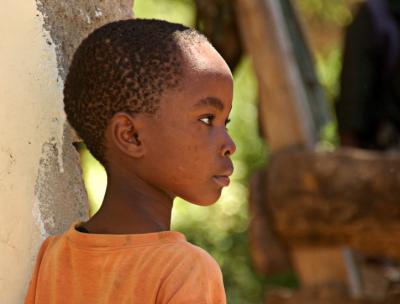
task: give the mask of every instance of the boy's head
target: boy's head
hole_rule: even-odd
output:
[[[233,170],[229,156],[235,151],[235,146],[225,128],[232,102],[232,76],[225,62],[203,35],[182,25],[159,20],[143,20],[137,19],[113,22],[96,30],[83,41],[75,53],[64,88],[64,103],[68,120],[84,141],[91,152],[106,168],[109,178],[129,179],[131,174],[171,196],[179,196],[199,204],[210,204],[218,198],[222,187]]]

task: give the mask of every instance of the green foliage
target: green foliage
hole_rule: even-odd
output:
[[[133,9],[135,17],[140,18],[147,18],[167,20],[173,22],[180,23],[193,28],[195,21],[195,5],[194,0],[135,0]]]
[[[320,150],[329,151],[333,151],[339,144],[339,140],[337,130],[337,121],[333,121],[324,126],[320,136],[320,142],[318,143],[318,147]]]
[[[328,1],[314,0],[296,0],[296,4],[298,5],[300,11],[304,14],[305,18],[317,20],[326,23],[331,23],[337,26],[344,26],[352,20],[352,16],[351,12],[349,8],[349,4],[355,2],[360,2],[360,0],[332,0]]]
[[[105,192],[107,183],[107,178],[106,173],[103,167],[92,155],[87,148],[85,144],[81,144],[79,148],[83,179],[88,196],[89,206],[89,215],[91,216],[95,214],[98,210],[104,197]]]
[[[331,112],[335,114],[334,106],[335,100],[339,92],[339,80],[341,68],[341,51],[338,45],[334,45],[331,49],[324,53],[316,51],[316,67],[318,79],[323,87],[331,108]],[[339,145],[339,141],[337,133],[337,121],[335,119],[323,127],[321,132],[318,147],[323,150],[334,150]]]
[[[342,53],[338,45],[334,45],[328,50],[323,54],[317,51],[316,56],[317,72],[319,80],[323,86],[327,95],[329,101],[333,102],[339,92],[339,77],[340,77]]]

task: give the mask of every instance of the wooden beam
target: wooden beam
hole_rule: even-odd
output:
[[[288,30],[279,1],[273,0],[236,0],[235,4],[243,42],[252,59],[258,80],[260,92],[261,110],[264,132],[272,151],[296,146],[309,147],[313,146],[316,141],[317,136],[307,99]]]
[[[266,200],[267,207],[272,216],[275,230],[290,246],[299,246],[310,245],[315,246],[348,245],[367,254],[382,255],[396,259],[400,258],[400,156],[396,154],[385,154],[348,149],[330,153],[325,152],[297,151],[276,154],[272,157],[269,165],[267,181],[269,189]]]
[[[316,250],[312,247],[301,247],[293,249],[292,253],[293,263],[300,280],[302,288],[313,288],[331,284],[340,285],[344,290],[348,290],[348,276],[346,266],[343,257],[343,251],[341,247],[326,247]]]

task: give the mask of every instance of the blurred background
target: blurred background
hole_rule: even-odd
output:
[[[214,43],[230,65],[234,75],[234,98],[231,119],[228,129],[237,146],[237,151],[233,158],[235,169],[231,185],[225,189],[221,198],[215,205],[208,207],[199,207],[177,199],[173,211],[172,229],[181,231],[186,235],[189,241],[207,250],[217,261],[222,269],[227,296],[229,303],[263,303],[267,290],[278,287],[296,288],[300,285],[297,275],[290,270],[267,275],[254,266],[254,261],[249,238],[249,228],[252,216],[249,210],[249,187],[252,174],[267,165],[270,159],[271,149],[262,128],[259,123],[259,98],[260,90],[253,64],[241,40],[232,1],[228,0],[209,1],[181,0],[135,0],[133,10],[136,18],[156,18],[180,23],[196,28],[202,32]],[[339,144],[338,128],[334,108],[339,94],[345,29],[352,22],[361,0],[295,0],[289,1],[295,10],[304,38],[305,47],[311,54],[315,76],[321,85],[326,118],[319,123],[316,143],[317,149],[324,151],[333,151]],[[105,190],[106,178],[104,170],[86,149],[81,149],[81,159],[85,183],[87,188],[90,202],[90,214],[93,215],[99,207]]]

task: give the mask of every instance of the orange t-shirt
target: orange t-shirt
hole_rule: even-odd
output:
[[[139,304],[156,303],[176,303],[213,304],[226,303],[225,293],[221,271],[215,260],[204,250],[188,242],[182,233],[175,231],[167,231],[151,233],[118,235],[104,234],[94,234],[79,232],[74,228],[80,224],[75,222],[68,231],[61,235],[47,238],[42,245],[38,254],[35,268],[24,304],[71,303],[94,303],[98,304],[115,303],[135,303]]]

